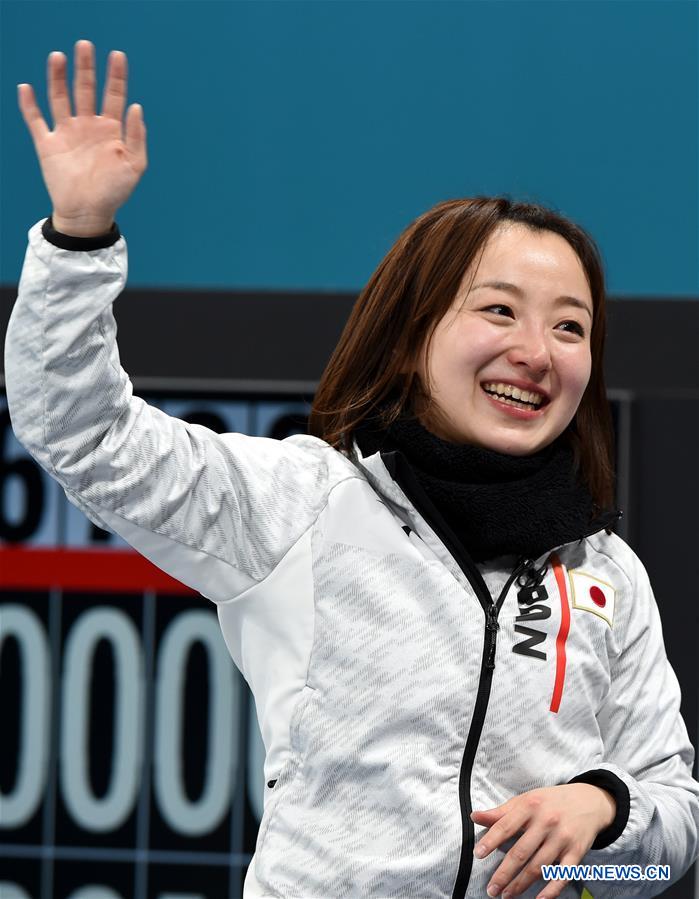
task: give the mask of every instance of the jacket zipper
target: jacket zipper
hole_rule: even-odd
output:
[[[495,659],[499,609],[514,580],[532,561],[521,557],[502,590],[497,602],[490,601],[485,608],[486,616],[486,625],[484,646],[478,687],[471,725],[467,738],[461,765],[459,784],[459,793],[462,821],[462,849],[451,899],[464,899],[472,871],[475,830],[470,816],[472,811],[470,787],[473,766],[486,714],[491,688]],[[461,563],[460,558],[456,556],[457,561],[468,576]],[[475,569],[481,582],[482,578],[479,571]],[[471,584],[475,586],[469,577]]]
[[[410,492],[410,498],[416,509],[434,530],[467,578],[484,610],[486,618],[484,645],[477,694],[471,723],[460,768],[459,794],[462,823],[462,847],[452,899],[464,899],[473,867],[474,826],[470,816],[472,811],[470,789],[472,770],[488,704],[495,661],[497,632],[499,628],[498,614],[512,583],[522,572],[534,566],[534,560],[521,556],[495,603],[480,572],[418,481],[405,457],[398,451],[380,454],[386,468],[401,486],[405,485]],[[583,539],[602,529],[598,527],[579,538]],[[613,517],[616,522],[623,512]]]
[[[472,719],[461,763],[459,782],[459,795],[462,824],[462,849],[452,899],[464,899],[472,870],[474,841],[474,826],[470,816],[472,810],[470,792],[470,783],[473,765],[486,713],[495,663],[496,637],[499,628],[498,619],[499,609],[514,579],[532,561],[521,558],[501,592],[498,602],[494,602],[480,572],[468,554],[464,552],[455,536],[419,483],[404,457],[397,451],[382,456],[385,465],[398,483],[407,486],[416,509],[433,528],[463,572],[473,589],[484,611],[486,618],[485,636],[479,681]]]

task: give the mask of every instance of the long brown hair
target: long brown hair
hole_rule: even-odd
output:
[[[309,432],[350,455],[354,431],[361,422],[378,414],[385,427],[406,411],[412,414],[418,400],[431,408],[431,398],[416,371],[415,361],[421,351],[428,353],[435,328],[453,302],[466,270],[484,249],[487,239],[502,222],[517,222],[537,231],[546,230],[558,233],[573,247],[585,270],[593,301],[590,379],[574,417],[564,433],[574,450],[576,466],[598,509],[608,509],[614,502],[613,429],[604,381],[603,356],[606,332],[605,281],[600,253],[593,239],[583,228],[545,206],[526,202],[515,202],[504,196],[481,196],[441,202],[417,218],[400,235],[361,292],[320,381],[309,418]]]

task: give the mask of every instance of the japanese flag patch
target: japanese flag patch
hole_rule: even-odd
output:
[[[580,570],[569,570],[568,574],[571,587],[572,607],[576,609],[582,609],[593,613],[604,619],[611,627],[613,623],[616,591],[613,586]]]

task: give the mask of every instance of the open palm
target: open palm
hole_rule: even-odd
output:
[[[122,123],[126,98],[127,76],[127,57],[122,51],[114,51],[110,54],[101,115],[95,113],[95,78],[94,47],[89,41],[81,40],[75,44],[74,115],[72,113],[66,78],[66,56],[58,51],[48,56],[48,97],[55,128],[50,130],[36,102],[32,85],[19,84],[18,97],[20,109],[32,137],[46,186],[53,202],[54,218],[75,224],[76,231],[108,227],[117,209],[125,203],[147,167],[146,134],[141,107],[135,103],[129,107],[124,128]]]

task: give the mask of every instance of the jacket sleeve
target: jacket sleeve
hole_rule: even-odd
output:
[[[605,757],[593,770],[573,779],[594,783],[609,790],[623,806],[617,809],[617,818],[586,855],[583,863],[604,864],[670,865],[672,882],[679,880],[697,857],[699,822],[699,784],[692,777],[694,751],[680,712],[681,693],[678,681],[666,655],[659,612],[645,568],[634,552],[624,543],[629,563],[626,567],[623,618],[624,637],[622,649],[612,662],[610,690],[597,716],[605,750]],[[668,888],[669,881],[639,881],[595,882],[588,884],[594,897],[656,896]]]
[[[118,232],[91,249],[67,249],[75,239],[58,236],[47,219],[32,226],[16,301],[8,325],[5,348],[6,391],[11,421],[17,438],[40,465],[61,484],[69,500],[99,526],[115,532],[163,570],[215,602],[229,600],[265,577],[317,516],[326,496],[328,445],[316,437],[297,435],[281,441],[232,433],[219,435],[203,426],[174,419],[133,394],[131,381],[120,364],[112,305],[126,283],[128,248]]]

